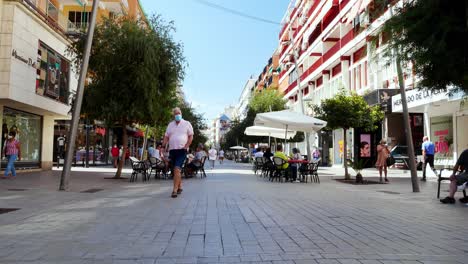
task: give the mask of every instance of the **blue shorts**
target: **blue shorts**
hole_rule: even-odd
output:
[[[186,155],[186,149],[174,149],[169,151],[169,158],[173,168],[176,168],[181,169],[185,161],[187,153]]]

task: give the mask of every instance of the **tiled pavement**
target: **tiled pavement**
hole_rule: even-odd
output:
[[[321,170],[321,184],[283,183],[271,183],[254,176],[248,166],[228,163],[209,172],[206,179],[186,180],[183,194],[177,199],[170,199],[170,181],[153,181],[149,183],[104,180],[105,172],[74,172],[71,192],[56,192],[59,172],[49,172],[22,174],[14,181],[0,180],[0,208],[22,208],[17,211],[0,215],[0,263],[250,263],[306,263],[321,264],[468,263],[468,207],[462,204],[442,205],[435,198],[435,182],[423,183],[421,193],[411,193],[409,178],[391,178],[391,184],[381,185],[353,186],[335,182],[331,176],[338,171],[331,169]],[[79,193],[87,188],[101,188],[105,190],[95,193]],[[8,189],[25,189],[25,191],[8,191]]]

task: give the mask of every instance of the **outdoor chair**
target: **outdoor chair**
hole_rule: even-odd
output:
[[[137,181],[138,177],[138,173],[142,175],[142,181],[146,181],[149,180],[148,172],[148,167],[149,167],[147,163],[143,161],[141,161],[134,157],[130,157],[130,159],[132,167],[132,173],[130,178],[130,182],[132,182]]]
[[[438,177],[438,181],[437,198],[441,197],[440,196],[440,192],[441,184],[442,181],[449,181],[450,183],[450,178],[448,177],[443,177],[442,174],[444,170],[453,170],[449,168],[441,168],[439,171]],[[465,201],[467,199],[466,189],[462,187],[461,188],[457,188],[457,191],[462,191]],[[457,174],[460,173],[459,171]]]
[[[311,182],[320,183],[320,181],[318,173],[318,162],[311,162],[307,164],[306,163],[303,167],[302,165],[299,170],[301,178],[307,184],[309,176]]]
[[[165,163],[161,160],[154,157],[150,157],[149,160],[150,164],[150,168],[149,177],[148,175],[149,179],[154,170],[155,174],[155,179],[157,179],[158,175],[161,175],[160,179],[161,178],[167,179],[167,173]]]
[[[253,168],[255,175],[259,170],[261,173],[262,176],[263,174],[263,170],[265,162],[265,158],[263,157],[256,157],[254,161],[254,164]]]
[[[287,170],[288,172],[289,168],[284,169],[282,166],[288,162],[279,157],[273,157],[274,172],[270,175],[270,181],[274,181],[274,179],[276,179],[280,182],[283,182],[283,177],[288,179]]]
[[[201,179],[202,178],[206,178],[206,174],[204,168],[207,157],[205,156],[204,155],[201,159],[200,164],[198,167],[197,165],[194,171],[194,175],[196,178],[196,175],[200,172]]]

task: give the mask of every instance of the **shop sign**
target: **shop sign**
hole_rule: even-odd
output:
[[[31,58],[26,58],[18,54],[17,50],[15,49],[13,49],[12,52],[12,57],[13,57],[22,62],[34,68],[36,68],[36,62]]]
[[[391,105],[392,100],[391,100],[393,95],[395,95],[399,93],[399,89],[377,89],[363,96],[365,101],[371,106],[378,105],[380,105],[385,113],[391,113],[392,111],[392,103]]]
[[[406,92],[407,104],[409,109],[415,107],[435,102],[443,100],[448,99],[447,91],[441,90],[419,90],[415,89]],[[402,108],[401,93],[392,97],[392,106],[393,112],[402,112]]]

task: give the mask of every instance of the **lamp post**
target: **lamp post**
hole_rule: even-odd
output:
[[[77,136],[77,132],[79,124],[80,114],[83,99],[84,89],[84,85],[86,78],[88,67],[89,60],[96,21],[96,17],[98,9],[99,0],[94,0],[93,3],[90,21],[84,50],[83,57],[79,79],[77,88],[76,97],[72,111],[72,116],[71,125],[68,138],[69,140],[69,145],[67,149],[66,154],[65,163],[61,174],[59,190],[65,191],[68,189],[68,185],[73,157],[73,152],[75,145],[75,141]]]
[[[303,95],[303,92],[300,83],[300,79],[298,63],[297,64],[298,58],[298,52],[296,52],[295,47],[294,36],[293,36],[291,23],[289,23],[289,39],[290,44],[292,47],[292,54],[294,58],[294,64],[295,70],[297,74],[296,84],[298,88],[298,91],[299,95],[298,95],[301,113],[305,114]],[[310,139],[310,136],[308,132],[305,132],[306,147],[306,151],[308,160],[311,160]],[[289,52],[288,56],[292,55]]]

